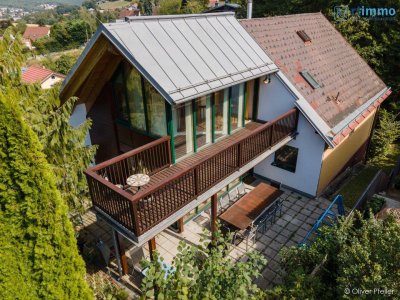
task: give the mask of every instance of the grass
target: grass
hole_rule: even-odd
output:
[[[376,173],[378,172],[379,168],[372,166],[367,166],[357,174],[355,175],[339,190],[337,194],[342,194],[344,198],[344,205],[348,208],[353,208],[359,198],[368,185],[372,180]]]
[[[392,169],[395,167],[396,163],[400,156],[400,145],[398,144],[392,144],[390,147],[390,151],[387,157],[381,158],[383,157],[377,157],[372,159],[369,163],[371,165],[381,169],[387,174],[389,175]]]
[[[131,1],[117,0],[119,1],[110,1],[100,4],[100,8],[106,10],[113,10],[118,8],[122,8],[129,5]]]

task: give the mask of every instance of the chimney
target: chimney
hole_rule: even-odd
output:
[[[247,19],[251,19],[252,17],[252,0],[248,0],[247,5]]]

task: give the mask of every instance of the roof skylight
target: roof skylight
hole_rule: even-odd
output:
[[[310,84],[313,89],[316,89],[321,87],[321,86],[315,78],[306,70],[302,71],[300,73],[305,80]]]
[[[304,30],[301,30],[296,32],[303,41],[303,42],[307,44],[310,43],[311,43],[311,39]]]

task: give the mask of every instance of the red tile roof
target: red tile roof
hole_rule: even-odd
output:
[[[320,13],[301,14],[245,20],[240,20],[241,24],[250,33],[269,55],[283,72],[326,123],[332,128],[343,120],[361,106],[380,92],[386,87],[384,83],[324,16]],[[307,70],[322,87],[313,89],[298,72]],[[311,38],[311,42],[306,45],[296,32],[303,30]],[[345,128],[341,131],[348,134],[348,130]],[[336,141],[342,140],[339,136]],[[385,93],[384,98],[388,97]]]
[[[32,41],[36,41],[36,40],[49,34],[51,28],[43,26],[35,27],[30,27],[28,26],[25,31],[22,38],[29,39]]]
[[[34,83],[38,82],[41,83],[46,79],[53,74],[54,74],[61,77],[65,77],[64,75],[60,74],[57,73],[51,70],[43,68],[39,66],[31,66],[22,72],[22,82],[27,83]]]

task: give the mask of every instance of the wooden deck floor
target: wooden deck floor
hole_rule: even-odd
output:
[[[189,156],[178,161],[176,164],[153,175],[152,175],[149,183],[141,188],[144,192],[145,191],[154,185],[157,185],[166,178],[171,177],[179,173],[183,170],[193,165],[193,164],[206,157],[214,154],[218,151],[226,148],[234,144],[240,138],[248,136],[251,132],[263,124],[250,121],[244,128],[238,130],[231,135],[223,138],[216,143],[210,145],[202,149],[198,152],[190,155]]]

